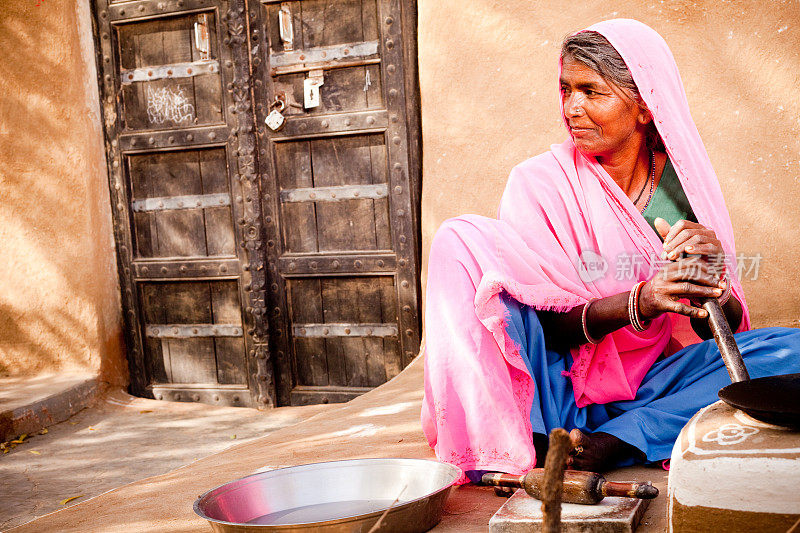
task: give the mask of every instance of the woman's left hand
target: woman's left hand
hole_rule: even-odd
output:
[[[662,258],[673,260],[680,256],[681,251],[691,255],[696,255],[719,257],[724,254],[724,250],[714,231],[698,223],[685,220],[680,220],[671,226],[664,240]],[[662,224],[669,224],[661,218]],[[661,225],[657,221],[655,226]]]

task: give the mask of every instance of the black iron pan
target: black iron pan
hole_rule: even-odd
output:
[[[721,389],[718,394],[721,399],[730,405],[743,411],[754,418],[771,424],[800,429],[800,374],[791,374],[763,377],[751,380],[733,335],[718,300],[713,298],[707,298],[703,303],[703,307],[709,314],[709,324],[733,383]]]

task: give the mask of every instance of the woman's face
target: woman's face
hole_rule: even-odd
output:
[[[584,154],[597,157],[606,157],[619,152],[623,152],[629,147],[638,154],[638,148],[644,140],[647,124],[650,120],[649,113],[638,105],[626,92],[587,66],[566,56],[563,60],[560,81],[564,118],[575,145]]]

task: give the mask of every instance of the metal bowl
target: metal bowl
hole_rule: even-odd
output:
[[[462,472],[455,466],[428,460],[391,458],[387,459],[362,459],[316,463],[273,470],[252,475],[222,485],[203,494],[194,504],[195,513],[209,521],[215,532],[260,532],[295,531],[368,533],[389,508],[376,531],[412,533],[428,531],[440,521],[444,505],[451,488]]]

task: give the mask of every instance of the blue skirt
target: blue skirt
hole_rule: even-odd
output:
[[[649,461],[659,461],[668,458],[681,429],[698,410],[718,400],[717,392],[731,381],[715,341],[711,339],[687,347],[655,363],[645,376],[634,399],[603,404],[594,404],[580,408],[576,406],[571,380],[561,374],[571,368],[572,358],[568,350],[564,353],[546,349],[543,331],[535,310],[504,294],[504,302],[510,314],[506,332],[517,342],[536,389],[530,417],[534,433],[548,434],[553,428],[578,429],[585,432],[606,432],[641,450]],[[735,337],[751,378],[800,372],[800,328],[770,327],[737,333]],[[618,467],[634,464],[635,458],[629,458],[617,463]]]

